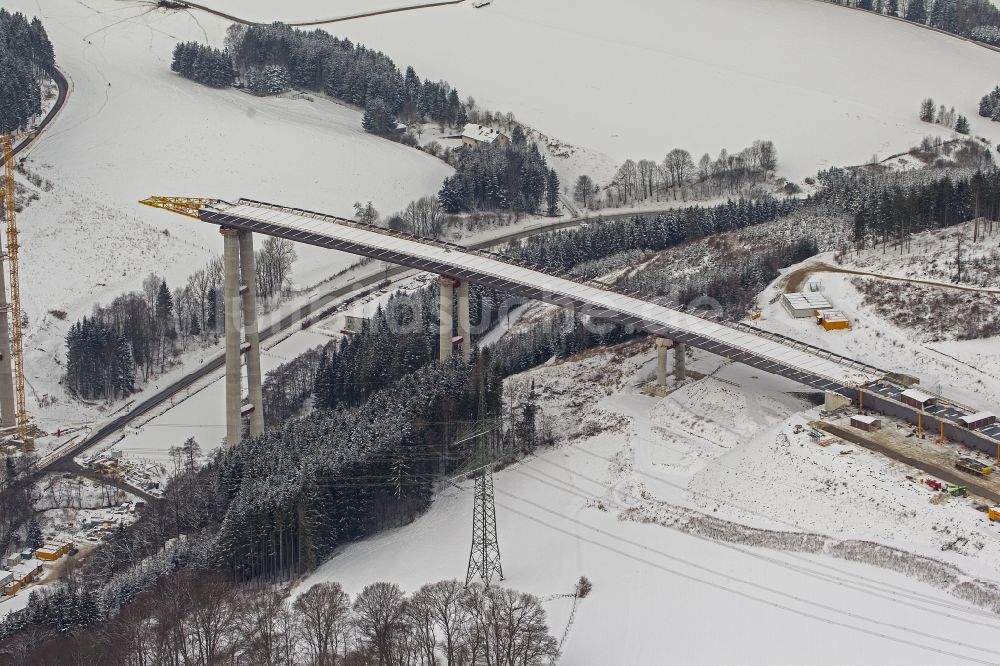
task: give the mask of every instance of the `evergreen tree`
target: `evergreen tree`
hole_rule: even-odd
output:
[[[395,131],[397,122],[384,101],[380,98],[374,98],[369,101],[364,114],[362,122],[362,126],[365,131],[375,134],[382,135],[387,135]]]
[[[925,0],[910,0],[906,10],[905,17],[906,19],[917,23],[926,24],[928,19],[928,15],[926,9]]]
[[[161,326],[165,326],[172,320],[173,308],[173,298],[165,280],[160,282],[157,292],[156,303],[156,317]]]
[[[546,192],[547,214],[551,217],[556,217],[559,213],[559,191],[560,185],[557,173],[554,169],[550,169],[548,175]]]
[[[970,133],[970,128],[968,120],[964,115],[959,115],[955,125],[955,129],[958,133],[966,135]]]
[[[899,16],[899,4],[898,0],[888,0],[886,8],[886,13],[891,16]]]
[[[42,531],[39,524],[35,518],[31,518],[27,527],[27,537],[26,541],[28,545],[32,550],[36,550],[40,548],[44,545],[44,539]]]
[[[920,120],[926,122],[934,122],[935,118],[935,107],[933,99],[927,98],[922,102],[920,110]]]

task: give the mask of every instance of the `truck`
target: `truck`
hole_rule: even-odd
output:
[[[960,457],[955,464],[956,469],[978,476],[983,477],[989,476],[993,471],[993,467],[973,458],[965,457]]]

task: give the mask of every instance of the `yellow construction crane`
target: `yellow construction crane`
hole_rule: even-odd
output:
[[[33,440],[29,436],[29,426],[25,403],[25,380],[23,358],[23,334],[22,315],[19,284],[18,253],[19,247],[15,205],[14,160],[13,141],[10,135],[0,135],[0,147],[3,151],[4,167],[4,177],[1,192],[5,215],[10,291],[10,326],[11,352],[14,368],[13,377],[15,386],[16,406],[15,419],[18,438],[27,451],[33,449]],[[0,350],[1,354],[7,350]]]

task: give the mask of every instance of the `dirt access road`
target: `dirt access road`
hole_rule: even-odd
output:
[[[788,293],[801,291],[802,287],[814,273],[835,273],[852,275],[913,284],[937,288],[952,289],[964,291],[1000,295],[1000,289],[976,287],[971,286],[887,275],[840,267],[821,262],[802,267],[788,274],[784,280],[784,291]]]

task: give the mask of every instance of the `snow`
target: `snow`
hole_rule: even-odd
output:
[[[758,320],[747,323],[889,371],[917,377],[924,391],[940,395],[980,409],[1000,404],[1000,349],[997,338],[962,340],[929,341],[920,331],[899,327],[875,313],[852,282],[856,275],[822,271],[825,265],[838,269],[831,253],[823,253],[801,264],[790,267],[758,297],[763,316]],[[904,254],[874,250],[849,255],[843,269],[869,271],[886,276],[918,280],[946,281],[948,256],[934,240],[965,232],[971,240],[972,224],[965,224],[949,230],[916,236],[912,244],[913,252]],[[783,292],[787,276],[810,266],[817,268],[808,281],[847,315],[851,322],[850,330],[826,331],[809,319],[793,319],[779,302],[778,295]],[[971,267],[981,258],[986,268],[975,278],[982,284],[995,285],[995,263],[990,263],[1000,238],[995,234],[982,239],[978,244],[969,243],[967,259]]]
[[[507,380],[523,388],[533,381],[543,412],[562,442],[495,474],[497,520],[505,584],[543,598],[551,630],[557,637],[568,631],[561,664],[792,663],[841,664],[864,654],[867,662],[906,663],[931,657],[946,664],[993,659],[994,615],[954,597],[931,579],[916,579],[845,554],[842,539],[875,539],[906,552],[943,558],[978,577],[996,581],[1000,534],[964,499],[929,505],[929,494],[906,480],[902,466],[864,451],[841,456],[842,446],[820,448],[800,428],[815,412],[787,393],[795,384],[699,353],[690,367],[711,377],[691,382],[662,400],[637,394],[632,387],[646,379],[656,363],[651,345],[640,342],[633,348],[585,354],[581,360],[547,366]],[[395,581],[411,592],[424,583],[465,575],[473,497],[472,481],[444,485],[428,512],[409,525],[345,547],[297,586],[294,595],[321,581],[339,581],[351,595],[375,580]],[[554,597],[568,592],[581,574],[593,580],[593,593],[580,603],[573,625],[569,627],[570,601]],[[979,554],[940,550],[956,533],[984,543]],[[787,544],[778,550],[750,546],[736,536],[759,533]],[[828,553],[796,550],[796,534],[828,543]],[[699,523],[725,527],[713,537],[698,529]]]
[[[179,40],[207,41],[221,47],[228,21],[197,12],[174,12],[109,0],[72,4],[58,0],[13,0],[4,9],[40,16],[54,45],[58,64],[70,80],[72,91],[62,112],[27,153],[26,168],[53,184],[20,214],[22,295],[29,320],[25,350],[29,384],[29,410],[45,421],[66,424],[92,418],[93,409],[64,402],[39,409],[36,398],[65,396],[57,382],[62,373],[65,331],[72,322],[89,313],[96,302],[107,303],[123,291],[138,289],[149,271],[157,271],[175,288],[222,249],[217,230],[136,203],[150,194],[269,198],[300,207],[352,216],[354,202],[371,200],[380,210],[396,210],[417,197],[435,193],[451,168],[424,153],[363,133],[359,111],[317,96],[254,97],[238,91],[208,89],[169,71],[172,49]],[[357,259],[352,256],[299,246],[293,279],[305,288],[333,275]],[[45,313],[54,308],[69,313],[64,321]]]
[[[883,156],[907,150],[924,136],[945,130],[918,121],[919,101],[929,96],[969,117],[973,134],[1000,140],[1000,125],[977,116],[978,99],[994,86],[1000,54],[964,41],[896,21],[811,0],[664,0],[654,3],[624,0],[611,8],[603,3],[568,0],[506,0],[476,11],[468,3],[331,24],[322,27],[388,53],[400,66],[413,65],[421,76],[447,80],[482,107],[513,113],[519,120],[571,144],[600,150],[618,163],[628,158],[661,159],[671,148],[684,147],[696,155],[743,148],[758,138],[773,139],[779,151],[779,174],[798,180],[828,166],[866,163],[875,152]],[[290,15],[320,17],[329,12],[324,1],[284,2],[271,18]],[[447,35],[446,41],[431,45],[414,35]],[[233,0],[204,0],[212,6],[244,4]],[[604,183],[610,173],[590,173]]]

